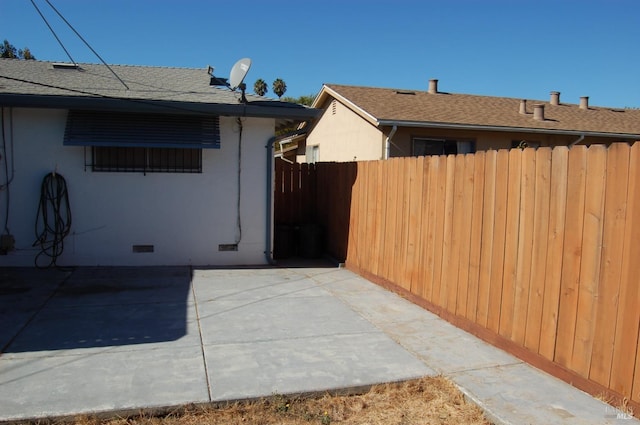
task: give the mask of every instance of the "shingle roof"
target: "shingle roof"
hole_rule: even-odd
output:
[[[608,133],[640,138],[640,110],[607,108],[590,106],[586,109],[581,109],[578,104],[561,103],[557,105],[551,105],[549,101],[527,100],[527,114],[518,113],[521,99],[512,98],[443,93],[432,94],[425,91],[406,90],[338,85],[331,84],[324,87],[329,95],[340,97],[365,114],[371,116],[377,125],[388,125],[395,122],[417,125],[443,125],[554,131],[565,132]],[[533,120],[533,104],[544,104],[545,121]]]
[[[91,105],[96,108],[106,104],[110,108],[118,107],[135,109],[149,107],[198,112],[226,112],[230,114],[243,113],[248,116],[271,116],[275,117],[294,116],[311,117],[316,115],[314,110],[297,105],[247,94],[248,104],[239,104],[240,94],[225,88],[210,85],[210,77],[206,69],[113,65],[109,65],[117,77],[103,64],[80,64],[77,69],[69,64],[59,66],[52,62],[10,59],[0,59],[0,105],[36,106],[40,103],[51,106],[71,107],[75,105]],[[127,88],[118,78],[126,83]]]

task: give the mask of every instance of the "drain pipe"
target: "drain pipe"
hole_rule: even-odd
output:
[[[272,236],[273,218],[273,202],[272,198],[273,190],[273,147],[278,136],[274,135],[267,140],[266,147],[266,164],[267,168],[266,177],[266,221],[265,244],[265,257],[269,265],[274,265],[277,263],[273,258]],[[307,129],[300,129],[281,136],[282,137],[288,137],[301,135],[306,133]],[[308,121],[305,126],[303,127],[307,127]]]
[[[585,136],[584,134],[581,134],[579,138],[571,143],[570,142],[569,147],[571,147],[577,144],[583,140],[584,140]]]
[[[273,175],[273,145],[277,139],[275,135],[268,139],[266,147],[267,152],[266,156],[267,160],[266,163],[267,167],[266,190],[266,225],[265,248],[265,256],[268,264],[272,265],[276,264],[273,258],[272,243],[272,234],[273,220],[272,216],[273,212],[272,200],[273,182],[272,183]]]
[[[385,144],[385,151],[384,158],[385,160],[389,159],[390,153],[390,149],[391,141],[397,130],[397,125],[393,125],[393,126],[389,134],[386,139]]]

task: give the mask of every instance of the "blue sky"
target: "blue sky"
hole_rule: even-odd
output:
[[[314,94],[326,83],[427,90],[429,78],[439,78],[439,89],[449,92],[548,100],[550,91],[560,91],[563,103],[579,103],[579,96],[589,96],[591,106],[640,107],[640,0],[386,0],[270,0],[49,0],[108,63],[203,68],[213,65],[217,76],[227,77],[233,64],[240,58],[251,57],[253,64],[245,81],[251,89],[256,79],[262,78],[270,85],[274,79],[281,78],[288,84],[287,97]],[[67,57],[29,0],[0,0],[1,25],[0,36],[20,48],[27,46],[41,60],[68,61]],[[100,62],[55,14],[44,0],[34,0],[77,62]]]

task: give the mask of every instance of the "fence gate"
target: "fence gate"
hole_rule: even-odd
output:
[[[318,222],[316,200],[317,185],[316,165],[312,164],[289,163],[280,159],[275,160],[274,207],[274,258],[279,259],[300,256],[309,258],[318,257],[322,254],[322,232]]]

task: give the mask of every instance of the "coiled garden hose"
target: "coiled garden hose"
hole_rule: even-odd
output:
[[[57,259],[63,253],[64,247],[64,238],[69,234],[71,226],[71,212],[66,181],[62,175],[55,173],[48,173],[42,181],[40,197],[35,227],[36,240],[32,246],[39,245],[41,250],[36,256],[34,265],[38,268],[47,268],[53,266],[57,266]],[[49,257],[49,261],[45,264],[39,259],[43,256]]]

